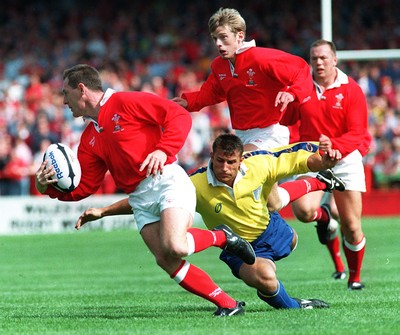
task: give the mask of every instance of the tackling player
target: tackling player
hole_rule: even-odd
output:
[[[224,134],[217,137],[213,144],[210,160],[208,166],[200,169],[191,175],[191,179],[196,188],[197,200],[196,211],[200,213],[206,225],[210,229],[218,228],[217,223],[224,223],[240,236],[251,243],[256,253],[256,262],[252,265],[245,264],[241,259],[224,250],[219,257],[231,268],[233,274],[251,287],[255,288],[259,298],[275,308],[326,308],[329,304],[317,299],[299,299],[290,297],[276,275],[276,261],[289,255],[296,246],[297,242],[297,233],[276,213],[269,214],[266,204],[271,187],[276,181],[294,174],[312,171],[318,171],[332,167],[342,158],[338,150],[328,150],[321,156],[317,152],[318,146],[312,143],[299,143],[295,145],[281,148],[274,152],[260,150],[243,154],[243,144],[237,136],[232,134]],[[124,199],[107,207],[87,209],[79,218],[76,225],[77,230],[87,222],[109,215],[125,214],[132,213],[128,199]]]

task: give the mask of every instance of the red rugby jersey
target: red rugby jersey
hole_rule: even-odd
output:
[[[359,150],[364,157],[368,152],[371,140],[371,136],[368,130],[368,113],[366,99],[360,87],[354,80],[338,69],[338,76],[336,82],[328,88],[322,93],[318,94],[318,87],[315,83],[311,99],[301,104],[290,104],[283,120],[283,124],[293,124],[300,119],[299,131],[300,141],[318,141],[321,134],[328,136],[332,142],[333,149],[339,149],[344,157],[355,150]]]
[[[140,165],[150,153],[157,149],[161,150],[167,154],[167,160],[165,164],[173,163],[176,159],[176,155],[183,145],[192,124],[192,120],[188,111],[171,101],[159,97],[153,94],[142,92],[113,92],[107,91],[105,95],[108,99],[103,98],[98,118],[98,130],[94,122],[89,123],[82,134],[78,150],[78,157],[82,170],[82,176],[79,186],[71,193],[60,193],[52,187],[48,187],[46,194],[63,201],[76,201],[95,193],[102,183],[107,170],[109,170],[118,188],[122,190],[127,194],[131,193],[145,177],[146,170],[139,172]]]
[[[188,101],[187,109],[191,112],[200,111],[203,107],[216,104],[226,100],[229,106],[231,121],[233,129],[245,130],[256,128],[264,128],[279,122],[282,116],[280,106],[274,107],[275,99],[279,91],[286,91],[291,93],[297,101],[302,101],[312,93],[312,81],[309,64],[300,57],[275,49],[256,47],[252,47],[237,54],[235,62],[234,73],[231,74],[230,63],[219,56],[212,61],[211,68],[211,73],[198,92],[186,92],[181,96]]]

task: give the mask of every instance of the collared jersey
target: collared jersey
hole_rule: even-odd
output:
[[[275,152],[263,150],[245,153],[239,172],[232,188],[227,185],[217,181],[210,166],[198,170],[190,177],[196,188],[197,204],[196,210],[202,217],[207,227],[211,229],[220,224],[226,224],[237,234],[248,241],[252,241],[262,234],[268,225],[270,219],[267,204],[267,199],[271,189],[277,180],[296,174],[306,173],[310,171],[307,165],[307,158],[318,150],[316,143],[298,143],[289,146],[278,148]]]
[[[184,143],[192,123],[190,114],[176,103],[149,93],[141,92],[115,92],[111,90],[107,90],[100,104],[100,109],[97,122],[90,122],[83,132],[78,149],[78,159],[81,165],[82,175],[79,186],[70,193],[60,193],[52,187],[48,187],[46,194],[64,201],[76,201],[95,193],[102,183],[105,173],[109,170],[118,188],[128,194],[134,191],[137,185],[145,178],[146,170],[139,171],[140,166],[148,154],[158,149],[167,154],[166,165],[176,161],[176,155]]]
[[[290,104],[282,121],[285,124],[293,124],[300,119],[299,133],[300,141],[318,141],[320,135],[323,134],[329,137],[332,142],[333,148],[339,150],[344,157],[355,150],[359,150],[364,157],[367,154],[371,140],[371,136],[368,131],[368,113],[366,99],[361,89],[358,84],[339,69],[337,69],[338,75],[336,81],[323,92],[321,88],[314,81],[314,88],[310,99],[301,104],[296,103]]]
[[[219,56],[212,61],[211,68],[211,73],[199,91],[185,93],[181,96],[188,101],[187,109],[191,112],[200,111],[203,107],[213,105],[226,100],[228,104],[233,129],[245,130],[256,128],[265,128],[280,121],[282,114],[280,106],[274,107],[276,97],[279,91],[290,92],[297,101],[302,101],[312,93],[312,80],[308,63],[299,57],[276,49],[251,47],[242,52],[237,53],[234,67],[231,72],[231,62]]]

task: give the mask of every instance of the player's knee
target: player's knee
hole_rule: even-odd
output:
[[[313,218],[315,211],[314,209],[304,208],[297,208],[293,209],[293,211],[294,214],[297,219],[302,222],[309,222],[313,220]]]
[[[268,270],[260,272],[257,278],[257,282],[256,287],[260,289],[261,289],[261,291],[266,293],[275,292],[277,288],[278,283],[275,271],[271,270],[273,269],[268,269]]]
[[[174,243],[173,242],[166,244],[164,247],[165,253],[166,253],[172,257],[175,258],[179,258],[186,257],[188,254],[188,250],[184,243]]]

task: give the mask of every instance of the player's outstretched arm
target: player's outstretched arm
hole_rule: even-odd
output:
[[[333,149],[329,149],[322,154],[316,153],[308,157],[307,162],[308,167],[311,171],[316,172],[334,167],[342,158],[342,155],[339,150]]]
[[[97,220],[107,216],[120,215],[132,214],[132,209],[128,201],[128,198],[126,198],[116,202],[109,206],[98,208],[90,208],[85,211],[78,219],[75,226],[75,229],[79,230],[84,224],[88,222]]]

